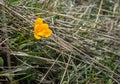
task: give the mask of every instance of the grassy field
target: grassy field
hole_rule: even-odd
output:
[[[0,0],[0,84],[120,84],[120,0]],[[38,18],[43,18],[44,22],[48,24],[53,33],[50,37],[46,38],[42,38],[39,40],[35,39],[34,34],[34,21]]]

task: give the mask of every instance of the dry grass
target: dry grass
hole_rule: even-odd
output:
[[[119,0],[98,0],[94,1],[94,0],[87,1],[75,2],[71,0],[15,0],[6,1],[7,2],[0,2],[0,8],[2,9],[0,12],[0,38],[1,36],[0,43],[1,56],[4,60],[4,64],[1,71],[1,79],[6,81],[5,76],[11,83],[20,84],[50,84],[120,84],[120,52],[119,54],[120,48],[120,20],[119,22],[120,14],[120,4]],[[46,39],[36,40],[33,36],[33,30],[34,20],[39,17],[43,18],[45,22],[49,24],[54,33],[51,37]]]

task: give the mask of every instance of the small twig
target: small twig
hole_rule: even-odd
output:
[[[69,65],[67,64],[69,64],[71,59],[71,54],[68,59],[68,61],[64,72],[62,78],[60,82],[60,84],[63,84],[63,81],[66,73]]]
[[[59,59],[60,55],[59,55],[53,63],[44,76],[41,78],[40,83],[42,83],[42,82],[50,71],[57,61]]]
[[[100,7],[99,5],[99,10],[97,15],[95,23],[97,23],[99,18],[100,12],[102,8],[103,0],[101,0]],[[96,24],[94,24],[94,29],[96,26]]]
[[[10,38],[7,38],[1,42],[0,45],[0,46],[8,40]]]

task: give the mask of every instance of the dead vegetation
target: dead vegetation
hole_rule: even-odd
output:
[[[10,52],[6,52],[7,54],[6,58],[3,64],[8,63],[7,67],[4,65],[1,66],[1,70],[0,74],[3,79],[6,80],[4,77],[6,77],[10,83],[21,84],[51,84],[119,84],[120,82],[120,50],[120,0],[89,0],[91,1],[86,0],[80,2],[76,0],[36,0],[7,0],[0,3],[0,9],[1,7],[0,14],[0,45],[1,55],[2,59],[5,55],[2,54],[3,50],[3,44],[5,44]],[[50,28],[52,29],[54,33],[51,37],[46,39],[36,40],[33,36],[33,32],[34,20],[39,17],[43,18],[45,22],[49,24]],[[11,57],[13,59],[7,59]]]

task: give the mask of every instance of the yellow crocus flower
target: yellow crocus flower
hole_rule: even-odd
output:
[[[49,29],[49,25],[45,23],[42,22],[44,21],[40,18],[38,18],[35,20],[34,29],[34,37],[39,40],[40,39],[42,38],[40,37],[46,37],[46,38],[52,35],[52,31],[53,30]]]

